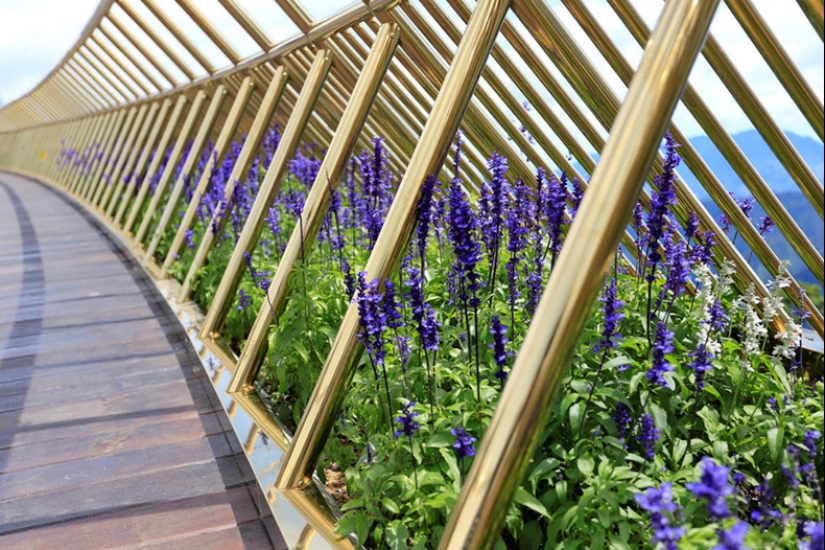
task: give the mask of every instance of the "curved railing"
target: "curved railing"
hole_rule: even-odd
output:
[[[493,150],[508,158],[510,175],[535,182],[535,166],[547,165],[590,184],[549,280],[441,542],[441,548],[492,548],[541,430],[549,412],[584,322],[618,246],[629,256],[636,254],[633,230],[627,226],[637,199],[647,209],[658,184],[647,172],[662,173],[661,138],[669,130],[697,184],[678,183],[673,214],[684,227],[694,213],[702,230],[715,232],[719,254],[735,267],[734,283],[741,293],[752,286],[762,299],[772,294],[760,275],[779,276],[782,261],[703,156],[671,119],[678,105],[693,117],[724,160],[714,165],[738,177],[821,288],[823,281],[823,254],[728,131],[708,92],[687,82],[700,53],[757,131],[786,174],[822,221],[824,199],[821,179],[770,113],[721,41],[708,32],[719,2],[711,0],[669,0],[652,31],[629,0],[609,0],[611,19],[645,49],[638,70],[615,43],[617,32],[579,0],[548,3],[543,0],[481,0],[472,7],[464,0],[363,0],[317,21],[295,0],[278,0],[266,9],[295,36],[272,36],[259,15],[235,0],[221,0],[206,13],[191,0],[103,0],[75,47],[33,91],[0,110],[0,167],[28,174],[57,185],[109,223],[160,281],[174,273],[182,284],[170,287],[170,299],[184,308],[201,279],[224,226],[235,189],[260,167],[275,120],[279,130],[245,222],[201,319],[196,312],[184,313],[205,346],[216,384],[281,526],[308,526],[284,529],[286,538],[297,547],[308,547],[314,529],[333,546],[351,547],[353,543],[334,534],[339,510],[314,475],[362,351],[357,303],[350,304],[336,331],[322,371],[293,435],[254,390],[273,327],[289,303],[292,275],[320,233],[334,189],[347,178],[348,163],[356,148],[374,150],[373,136],[383,136],[392,169],[401,175],[392,206],[366,262],[367,278],[384,280],[397,272],[413,235],[422,186],[430,175],[439,174],[460,130],[463,136],[460,176],[466,183],[486,180],[486,155]],[[293,232],[283,248],[256,318],[233,343],[225,334],[244,275],[253,268],[245,254],[254,254],[295,152],[303,141],[314,141],[325,151]],[[824,104],[750,0],[726,0],[726,4],[822,146]],[[213,228],[190,242],[196,217],[228,154],[234,163],[219,175],[226,187],[211,212]],[[812,314],[808,321],[821,343],[823,316],[791,275],[783,291],[793,305]],[[822,41],[823,3],[801,0],[787,8],[801,10]],[[711,202],[762,267],[757,268],[709,211]],[[789,316],[782,310],[774,316],[772,330],[783,332]]]

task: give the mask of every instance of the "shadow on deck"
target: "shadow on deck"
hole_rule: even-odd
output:
[[[0,171],[0,548],[8,549],[55,548],[69,543],[74,550],[108,548],[286,548],[232,428],[182,327],[141,267],[91,218],[44,185]]]

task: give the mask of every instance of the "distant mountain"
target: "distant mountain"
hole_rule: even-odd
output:
[[[785,207],[791,217],[797,224],[814,246],[821,253],[825,245],[825,225],[805,196],[798,192],[777,192],[777,197]],[[816,277],[810,272],[791,246],[777,228],[765,236],[768,245],[772,248],[779,258],[791,261],[789,269],[796,279],[802,282],[819,285]],[[705,206],[715,219],[719,218],[721,211],[710,198],[702,200]],[[751,213],[752,222],[758,226],[765,212],[757,203]],[[750,250],[742,238],[738,237],[735,242],[736,246],[747,260],[750,255]],[[764,281],[771,278],[765,269],[760,266],[758,261],[754,255],[752,265],[757,266],[757,272]],[[732,239],[736,236],[732,229],[728,236]]]
[[[753,130],[734,135],[733,138],[762,177],[775,193],[792,192],[799,192],[799,188],[787,173],[784,167],[776,157],[757,131]],[[691,143],[727,189],[735,192],[736,196],[747,196],[751,194],[709,138],[703,136],[690,139]],[[821,183],[825,178],[825,148],[816,140],[791,133],[787,133],[788,138],[819,180]],[[703,198],[707,196],[695,177],[682,165],[678,172],[698,195]]]

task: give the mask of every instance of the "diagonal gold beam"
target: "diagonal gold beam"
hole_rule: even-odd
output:
[[[389,276],[399,264],[412,234],[420,188],[427,177],[439,172],[468,106],[492,47],[511,4],[510,0],[480,0],[476,6],[401,183],[366,267],[368,279],[383,279]],[[359,331],[357,304],[352,303],[348,309],[286,456],[277,483],[278,487],[288,489],[307,485],[336,415],[343,401],[354,373],[355,364],[362,348],[356,337]]]
[[[244,254],[251,251],[257,243],[265,223],[265,218],[280,191],[288,163],[298,146],[329,70],[332,59],[327,51],[320,50],[306,78],[299,98],[285,127],[275,154],[266,170],[266,174],[254,203],[206,316],[201,332],[202,339],[208,342],[216,340],[231,305],[231,299],[234,295],[243,275]],[[228,391],[237,391],[236,379],[245,381],[249,378],[242,373],[234,375]]]
[[[273,113],[279,102],[288,80],[288,75],[284,67],[279,67],[270,82],[260,106],[256,111],[255,118],[247,134],[241,150],[235,162],[224,190],[224,201],[215,208],[209,227],[201,239],[179,294],[179,300],[188,301],[192,285],[197,277],[197,272],[203,265],[211,248],[216,236],[221,234],[226,221],[226,209],[230,207],[235,188],[245,179],[252,164]]]
[[[440,550],[455,549],[493,549],[509,508],[502,503],[511,501],[525,468],[532,457],[547,415],[560,385],[587,314],[600,288],[603,275],[615,253],[621,233],[626,225],[671,116],[708,31],[719,0],[671,0],[666,5],[625,102],[620,111],[603,154],[534,317],[542,322],[531,323],[490,425],[485,435],[439,546]],[[517,5],[521,17],[534,17],[535,2],[528,0]]]

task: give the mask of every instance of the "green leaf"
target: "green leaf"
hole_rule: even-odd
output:
[[[784,430],[777,427],[773,427],[768,430],[767,437],[769,452],[772,460],[777,461],[782,448],[784,437]]]
[[[381,503],[384,509],[394,514],[399,514],[400,510],[398,504],[390,498],[381,498]]]
[[[528,492],[522,487],[518,487],[514,498],[515,502],[528,508],[540,514],[545,517],[550,518],[550,516],[545,507],[537,498]]]
[[[451,446],[455,441],[455,437],[445,433],[440,433],[435,435],[428,440],[425,445],[428,447],[437,448]]]
[[[585,477],[589,477],[593,472],[595,465],[594,460],[590,455],[584,456],[578,458],[577,462],[577,466],[579,470]]]
[[[569,410],[569,417],[570,421],[571,429],[573,433],[578,433],[580,425],[582,421],[582,416],[584,408],[582,404],[579,402],[572,405]]]
[[[672,454],[674,465],[679,465],[680,461],[684,456],[686,452],[688,445],[687,441],[683,439],[675,439],[674,442]]]
[[[409,537],[409,533],[407,527],[399,520],[395,520],[387,524],[385,536],[388,547],[392,550],[405,550],[408,548],[406,542]]]
[[[534,550],[540,548],[544,540],[544,535],[538,521],[534,520],[524,525],[519,539],[520,549],[523,550]]]

